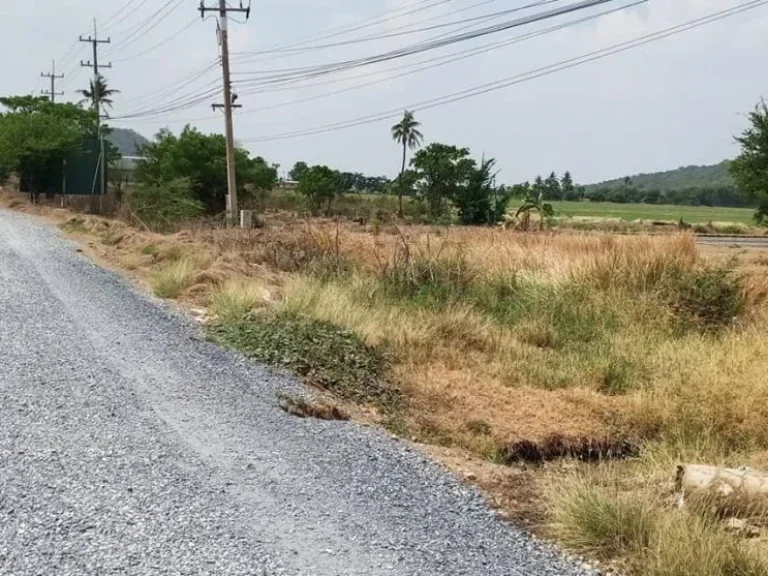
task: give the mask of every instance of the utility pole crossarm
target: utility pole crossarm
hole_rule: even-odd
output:
[[[63,74],[59,75],[56,74],[55,63],[54,61],[52,64],[52,69],[50,73],[41,73],[41,77],[50,79],[50,90],[41,90],[41,94],[48,95],[51,102],[55,102],[55,96],[63,96],[65,92],[56,92],[55,87],[56,80],[65,78]]]
[[[227,150],[227,171],[228,193],[226,206],[228,221],[233,222],[237,221],[239,215],[237,193],[235,144],[234,135],[233,109],[242,106],[235,104],[231,87],[229,51],[228,18],[228,12],[245,13],[247,19],[250,15],[250,6],[244,8],[241,3],[239,8],[232,8],[228,6],[226,0],[219,0],[218,6],[206,6],[204,0],[202,0],[199,9],[203,19],[208,12],[218,12],[219,18],[219,34],[221,49],[221,58],[223,81],[223,104],[214,104],[213,109],[223,108],[225,113],[225,123]]]

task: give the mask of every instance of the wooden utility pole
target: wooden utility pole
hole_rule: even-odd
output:
[[[219,7],[207,7],[202,1],[199,9],[203,18],[207,12],[219,12],[219,40],[221,48],[221,59],[223,78],[223,104],[213,107],[223,107],[225,114],[225,120],[227,172],[228,192],[226,205],[227,217],[230,222],[237,222],[239,214],[237,193],[236,164],[234,133],[233,111],[235,107],[231,87],[229,53],[228,22],[228,12],[234,12],[245,13],[247,19],[250,15],[250,7],[231,8],[227,6],[226,0],[219,0]]]
[[[92,93],[93,107],[96,115],[97,129],[99,144],[100,194],[103,196],[106,192],[106,163],[104,142],[101,130],[101,117],[100,88],[101,80],[99,71],[98,50],[99,44],[107,44],[111,43],[111,39],[99,40],[98,35],[96,21],[94,18],[94,33],[93,37],[84,38],[83,35],[79,37],[80,42],[86,42],[92,44],[93,56],[93,60],[85,62],[81,60],[81,66],[92,68],[94,72],[92,83]],[[102,68],[112,68],[112,63],[101,65]]]
[[[64,92],[56,92],[55,87],[56,80],[65,78],[63,74],[59,75],[56,74],[55,61],[52,61],[52,71],[49,73],[41,73],[41,77],[48,78],[50,79],[50,91],[41,90],[41,93],[49,96],[50,101],[54,104],[56,95],[64,95]]]

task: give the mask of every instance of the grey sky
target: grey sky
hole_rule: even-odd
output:
[[[533,178],[537,173],[571,170],[578,182],[590,182],[631,173],[717,162],[736,153],[733,136],[745,127],[745,114],[768,89],[761,71],[768,67],[764,36],[768,23],[767,5],[705,27],[593,63],[449,105],[417,113],[427,140],[467,146],[476,154],[497,157],[505,183]],[[320,79],[323,85],[302,84],[280,91],[245,94],[246,86],[236,85],[243,108],[236,120],[236,136],[254,152],[288,168],[297,160],[330,165],[339,169],[394,176],[399,168],[399,154],[389,135],[390,120],[307,137],[255,143],[248,140],[315,127],[395,109],[528,71],[743,3],[747,0],[651,0],[644,5],[443,66],[368,86],[397,67],[513,37],[610,8],[603,7],[432,52]],[[101,52],[103,61],[114,61],[114,69],[104,71],[111,87],[122,90],[115,98],[114,116],[146,110],[214,85],[220,74],[215,68],[193,83],[179,84],[214,62],[217,52],[214,19],[194,22],[198,0],[173,0],[169,7],[179,6],[135,44],[119,44],[168,0],[133,0],[131,8],[102,31],[114,41]],[[266,0],[254,0],[252,19],[246,24],[231,23],[233,52],[260,52],[279,43],[292,44],[340,26],[351,26],[386,12],[436,5],[374,26],[308,44],[315,45],[419,28],[529,4],[530,0]],[[18,2],[0,0],[0,20],[4,21],[1,93],[29,93],[46,87],[40,72],[49,70],[52,57],[61,60],[79,34],[91,34],[93,16],[107,22],[128,0],[28,0],[20,10]],[[451,28],[302,53],[233,58],[236,82],[267,70],[299,68],[376,54],[447,32]],[[164,116],[114,122],[150,136],[164,125],[178,131],[189,118],[204,132],[223,130],[222,117],[210,110],[216,97]],[[88,72],[76,66],[80,58],[90,59],[89,46],[80,43],[64,63],[66,98],[77,99],[74,90],[87,86]],[[261,111],[253,110],[355,86],[353,90],[320,99]],[[188,29],[156,50],[137,56],[188,25]],[[155,102],[150,93],[168,87],[180,90]],[[534,10],[569,4],[577,0],[564,0]],[[613,5],[627,5],[630,0],[616,0]],[[534,13],[530,10],[503,19]]]

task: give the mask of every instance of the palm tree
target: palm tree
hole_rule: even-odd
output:
[[[528,231],[530,224],[531,212],[537,213],[540,219],[540,229],[543,230],[548,222],[555,214],[552,204],[544,202],[543,192],[540,192],[536,195],[529,192],[526,196],[522,204],[515,214],[515,218],[518,223],[518,227],[522,230]]]
[[[111,96],[120,92],[119,90],[110,89],[108,86],[106,81],[103,76],[98,75],[95,80],[91,80],[89,89],[77,91],[85,98],[79,102],[80,104],[97,100],[104,109],[107,107],[111,108],[113,103]]]
[[[399,179],[400,181],[399,194],[399,207],[398,216],[402,218],[404,214],[403,209],[403,200],[404,186],[405,182],[403,177],[406,168],[407,152],[408,149],[414,150],[420,146],[423,140],[423,134],[417,129],[421,124],[415,120],[413,112],[405,110],[402,120],[391,128],[393,140],[401,144],[403,148],[402,166]]]

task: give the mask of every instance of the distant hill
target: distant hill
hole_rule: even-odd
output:
[[[735,185],[728,171],[730,161],[726,160],[718,164],[710,166],[688,166],[669,171],[630,176],[632,186],[641,190],[657,190],[664,191],[688,188],[713,188]],[[624,177],[612,180],[590,185],[586,189],[609,188],[617,187],[624,185]]]
[[[120,128],[111,128],[112,132],[108,135],[107,140],[117,147],[120,152],[123,156],[136,156],[140,147],[151,143],[148,139],[133,130]]]

